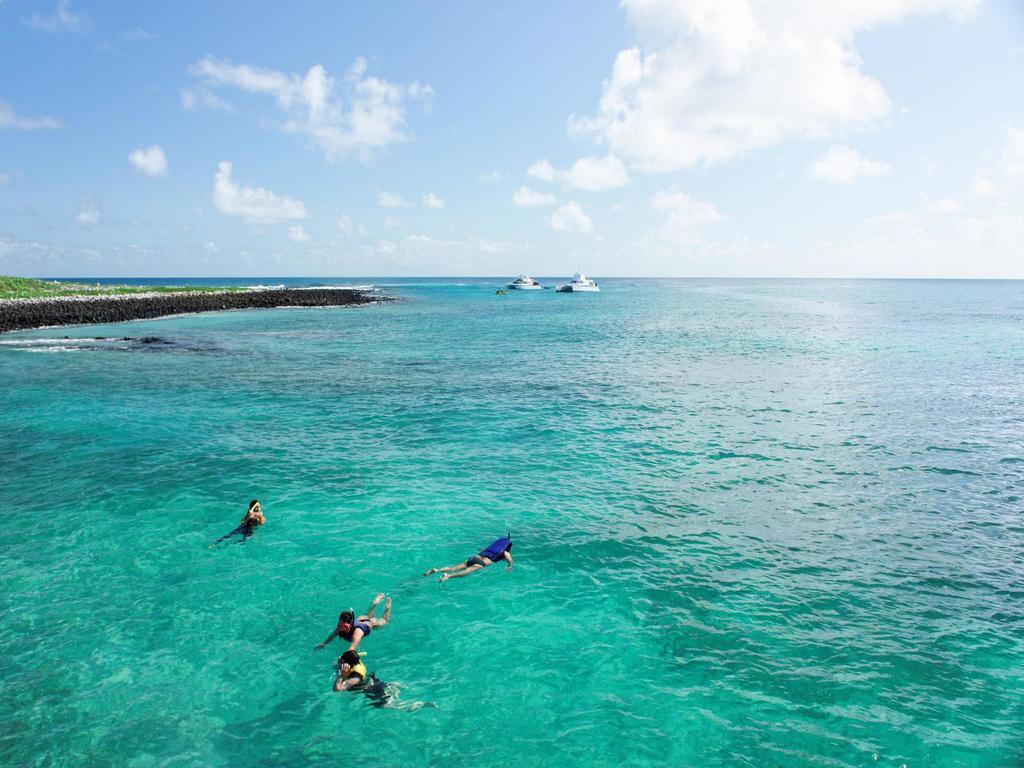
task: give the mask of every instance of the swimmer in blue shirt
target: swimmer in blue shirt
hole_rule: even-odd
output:
[[[511,571],[514,564],[510,551],[513,544],[509,537],[503,537],[493,542],[488,548],[458,564],[439,568],[433,568],[427,571],[422,575],[427,576],[437,573],[443,573],[440,579],[441,583],[451,578],[459,578],[467,576],[490,565],[503,560],[507,563],[506,571]]]

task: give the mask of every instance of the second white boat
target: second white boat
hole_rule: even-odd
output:
[[[580,272],[577,272],[569,283],[561,284],[556,287],[556,292],[599,292],[600,288],[596,282]]]

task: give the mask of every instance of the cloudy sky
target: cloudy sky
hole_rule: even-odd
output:
[[[206,276],[565,275],[579,268],[596,275],[1024,277],[1024,4],[1013,0],[656,0],[430,3],[281,3],[119,3],[84,0],[0,0],[0,273],[46,276]]]

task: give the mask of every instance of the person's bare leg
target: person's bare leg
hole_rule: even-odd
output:
[[[380,618],[366,617],[373,628],[378,628],[386,626],[389,622],[391,617],[392,600],[389,596],[385,602],[384,615]]]
[[[464,577],[474,572],[483,568],[484,566],[477,564],[463,568],[458,571],[444,574],[438,582],[442,583],[448,579]]]
[[[378,593],[374,598],[367,611],[362,618],[373,620],[376,608],[384,597],[384,593]]]
[[[467,567],[466,566],[464,561],[456,565],[438,568],[432,568],[422,575],[427,576],[439,573],[447,573]]]

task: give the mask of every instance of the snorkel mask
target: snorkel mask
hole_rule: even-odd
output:
[[[347,611],[342,612],[342,616],[339,616],[339,621],[337,625],[337,631],[342,634],[350,632],[354,624],[355,619],[354,612],[350,607]],[[352,616],[352,620],[345,620],[344,617],[346,614]]]

